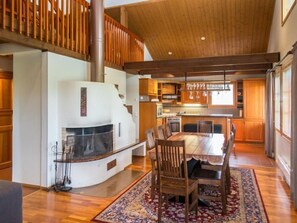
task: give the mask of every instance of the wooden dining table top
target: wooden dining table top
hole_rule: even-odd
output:
[[[224,156],[223,150],[225,139],[224,134],[214,133],[209,133],[211,134],[205,133],[184,132],[180,132],[173,135],[166,140],[185,140],[186,151],[186,155],[187,159],[193,158],[198,160],[207,161],[212,164],[221,163],[223,159],[223,154]],[[156,159],[155,149],[153,149],[148,152],[150,159]]]

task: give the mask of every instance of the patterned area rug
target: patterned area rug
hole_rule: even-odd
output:
[[[252,169],[246,169],[232,168],[231,173],[231,193],[228,197],[227,204],[227,215],[221,215],[222,206],[220,201],[211,202],[209,207],[199,206],[198,208],[199,212],[197,217],[194,211],[190,212],[189,219],[190,222],[219,223],[225,222],[232,223],[254,223],[269,222],[266,213],[258,187],[254,172]],[[154,200],[151,200],[150,195],[150,186],[151,174],[149,173],[140,180],[113,203],[95,217],[92,221],[103,223],[126,223],[130,222],[137,223],[144,223],[157,222],[157,215],[158,199],[157,192]],[[169,206],[168,209],[163,211],[162,218],[162,222],[171,223],[177,223],[184,222],[184,204],[176,202],[169,202]],[[204,193],[212,193],[213,189],[209,188],[204,188]]]

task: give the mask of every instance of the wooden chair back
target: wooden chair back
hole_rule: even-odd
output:
[[[170,179],[174,178],[174,180],[181,180],[186,181],[188,176],[187,167],[187,165],[182,165],[183,160],[186,160],[185,151],[185,141],[180,141],[162,140],[158,139],[156,146],[157,144],[156,150],[158,155],[157,156],[157,163],[158,169],[161,169],[162,174],[159,179],[166,178],[170,178]]]
[[[146,145],[147,149],[150,149],[148,150],[155,148],[155,136],[154,129],[152,128],[150,129],[148,129],[145,134],[146,134]]]
[[[165,126],[163,125],[161,125],[157,127],[157,129],[158,139],[165,140],[166,139],[165,132]]]
[[[233,135],[232,131],[229,139],[227,143],[227,147],[225,152],[224,157],[223,163],[221,171],[222,171],[222,175],[225,174],[226,174],[227,168],[228,168],[230,155],[233,147],[234,141],[234,133]]]
[[[198,194],[198,180],[194,180],[188,179],[188,166],[182,163],[186,163],[186,154],[185,141],[178,141],[164,140],[156,139],[156,153],[158,176],[158,186],[159,191],[158,210],[158,222],[161,222],[162,208],[163,198],[162,194],[166,194],[165,195],[167,205],[167,201],[168,195],[185,196],[185,222],[188,223],[189,210],[195,208],[197,216]],[[190,202],[189,195],[192,194],[192,198]]]
[[[234,139],[236,135],[236,127],[234,123],[232,123],[231,127],[231,131],[234,135]]]
[[[198,121],[197,124],[197,132],[204,133],[213,133],[214,131],[214,126],[213,121]]]
[[[167,138],[168,138],[172,136],[172,133],[170,123],[166,123],[165,128],[166,139]]]

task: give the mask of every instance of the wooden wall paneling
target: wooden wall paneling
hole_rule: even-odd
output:
[[[0,179],[11,179],[12,154],[12,117],[13,113],[12,108],[12,73],[0,73]]]

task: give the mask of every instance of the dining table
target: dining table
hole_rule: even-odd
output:
[[[166,139],[169,140],[185,140],[186,154],[186,159],[189,160],[193,158],[202,161],[206,161],[211,164],[215,165],[216,164],[221,164],[223,160],[224,156],[224,151],[225,139],[224,134],[218,133],[208,133],[186,132],[179,132]],[[156,158],[155,148],[149,151],[148,150],[148,155],[152,162],[157,159]]]

